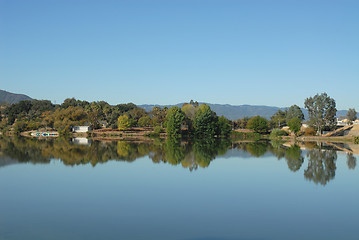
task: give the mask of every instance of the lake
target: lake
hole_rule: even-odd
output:
[[[175,140],[143,142],[103,142],[84,139],[68,139],[41,140],[26,138],[0,138],[0,240],[35,239],[75,239],[129,239],[224,240],[319,239],[358,239],[359,205],[359,171],[356,165],[358,157],[347,144],[309,143],[292,145],[275,142],[244,143],[225,141],[180,142]]]

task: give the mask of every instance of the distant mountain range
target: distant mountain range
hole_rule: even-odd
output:
[[[23,94],[18,94],[12,93],[2,90],[0,90],[0,103],[6,102],[7,103],[14,104],[12,103],[17,103],[23,100],[31,100],[33,99],[28,96]]]
[[[282,108],[270,106],[243,105],[216,104],[204,103],[210,106],[213,111],[217,113],[218,116],[224,116],[231,120],[238,120],[239,118],[250,117],[259,115],[268,119],[279,110],[284,110],[287,108]],[[137,105],[143,108],[147,111],[151,111],[154,106],[158,106],[163,107],[165,106],[170,107],[175,106],[182,107],[184,103],[180,103],[175,105]],[[337,116],[344,116],[347,114],[347,110],[337,110]],[[306,119],[308,118],[308,113],[306,109],[302,108],[303,113]],[[201,102],[200,104],[205,104]]]
[[[210,106],[212,110],[216,112],[218,116],[224,116],[232,120],[236,120],[240,118],[257,116],[258,115],[262,116],[268,119],[279,110],[284,110],[287,108],[282,108],[271,106],[244,105],[215,104],[205,103]],[[12,104],[24,100],[32,100],[32,98],[26,95],[20,94],[11,93],[0,89],[0,103],[5,102]],[[182,107],[184,103],[179,103],[175,105],[137,105],[143,108],[147,111],[151,111],[154,106],[158,106],[163,107],[165,106],[170,107],[175,106]],[[347,114],[347,110],[337,110],[337,116],[344,116]],[[306,119],[307,119],[308,114],[306,109],[302,109]],[[202,102],[198,104],[204,104]]]

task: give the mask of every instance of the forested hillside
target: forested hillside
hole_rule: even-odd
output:
[[[30,100],[33,99],[28,96],[23,94],[18,94],[12,93],[2,90],[0,90],[0,103],[4,103],[4,102],[12,104],[15,103],[17,103],[23,100]]]

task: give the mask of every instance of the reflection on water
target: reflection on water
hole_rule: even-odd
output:
[[[278,160],[285,159],[289,170],[295,172],[302,168],[304,162],[307,158],[307,166],[304,166],[304,176],[307,180],[312,181],[317,184],[325,185],[330,181],[334,179],[336,170],[337,150],[344,149],[344,145],[327,144],[323,143],[305,143],[300,146],[299,145],[285,146],[279,142],[273,141],[269,143],[265,142],[234,143],[224,139],[212,139],[204,141],[186,142],[182,142],[175,139],[168,139],[165,141],[157,140],[146,142],[138,142],[114,141],[110,142],[90,141],[86,139],[74,139],[70,140],[61,138],[55,139],[41,140],[29,138],[10,138],[0,137],[0,167],[16,163],[50,163],[51,159],[58,159],[62,161],[64,165],[72,165],[91,164],[93,167],[100,163],[104,163],[110,160],[132,162],[141,157],[148,156],[155,163],[167,163],[173,165],[181,165],[191,171],[208,167],[216,157],[228,154],[228,150],[236,150],[237,155],[245,153],[258,158],[267,154],[274,155]],[[347,154],[347,165],[349,169],[355,169],[356,165],[356,156],[349,152]]]
[[[307,157],[308,155],[308,166],[304,172],[304,176],[309,180],[324,185],[335,177],[336,165],[337,154],[335,150],[326,150],[316,149],[308,152]]]

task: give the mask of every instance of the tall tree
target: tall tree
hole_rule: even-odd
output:
[[[357,118],[357,113],[354,107],[354,109],[349,108],[349,109],[346,116],[348,120],[353,121],[355,121]]]
[[[286,114],[286,118],[287,124],[291,119],[296,118],[297,118],[301,120],[304,120],[304,115],[300,107],[296,105],[292,105],[287,111]]]
[[[232,126],[231,128],[230,120],[229,120],[223,116],[220,116],[218,119],[218,135],[221,136],[228,136],[230,134],[231,130]]]
[[[300,130],[302,124],[301,120],[297,117],[296,117],[294,118],[293,118],[288,121],[288,125],[291,131],[294,132],[295,136],[297,136],[297,134]]]
[[[169,109],[166,118],[166,131],[168,136],[170,137],[174,137],[176,138],[181,137],[181,126],[185,119],[185,115],[184,114],[179,107],[175,106]]]
[[[270,122],[271,128],[281,128],[281,127],[286,125],[287,121],[286,122],[287,111],[283,111],[279,109],[276,113],[271,116]]]
[[[321,134],[324,128],[332,129],[335,127],[336,105],[335,100],[329,97],[325,92],[321,94],[317,94],[313,97],[307,98],[305,101],[305,107],[308,111],[309,117],[309,124],[317,130],[318,134],[322,135]]]
[[[195,115],[193,123],[195,134],[198,137],[212,137],[217,133],[218,129],[218,117],[217,117],[215,112],[212,111],[208,105],[204,104],[203,104],[199,106],[198,110]]]

